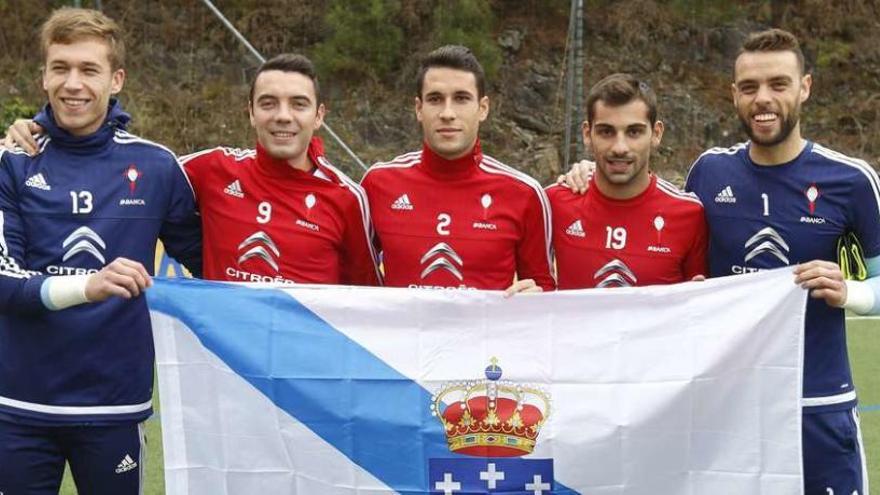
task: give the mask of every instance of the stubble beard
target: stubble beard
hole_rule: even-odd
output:
[[[738,112],[738,116],[743,129],[748,136],[752,143],[766,147],[770,147],[775,146],[787,140],[790,135],[799,122],[799,118],[800,108],[796,106],[789,115],[786,116],[782,121],[780,129],[778,133],[768,139],[764,139],[757,136],[750,125],[751,119]]]

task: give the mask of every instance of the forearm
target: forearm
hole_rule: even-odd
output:
[[[41,288],[47,277],[41,275],[29,276],[13,276],[6,272],[0,270],[0,313],[37,313],[49,310],[41,298]]]
[[[41,287],[40,294],[43,305],[50,310],[55,311],[90,302],[86,295],[86,287],[89,275],[71,275],[67,276],[54,276],[46,278]]]
[[[846,280],[847,292],[847,297],[843,307],[861,315],[875,315],[880,314],[880,255],[866,260],[868,274],[868,278],[863,281]]]

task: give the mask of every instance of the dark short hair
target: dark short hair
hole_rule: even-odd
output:
[[[767,52],[790,51],[795,54],[801,74],[805,74],[805,58],[799,42],[796,36],[789,32],[778,28],[774,28],[768,30],[752,33],[747,36],[740,49],[737,58],[744,53],[755,52]]]
[[[616,107],[625,105],[635,100],[641,100],[647,105],[649,122],[653,125],[657,120],[657,101],[655,93],[647,83],[629,74],[621,73],[615,73],[602,79],[591,88],[586,100],[587,122],[592,123],[594,119],[596,103],[600,100],[609,106]]]
[[[316,98],[316,104],[321,102],[321,97],[318,79],[314,65],[310,59],[300,54],[284,53],[276,56],[262,63],[255,72],[251,82],[249,94],[249,102],[253,104],[256,80],[261,73],[268,71],[294,72],[299,73],[307,77],[313,82]]]
[[[416,81],[417,96],[421,98],[426,72],[432,68],[449,68],[468,72],[472,73],[475,77],[478,94],[480,98],[485,94],[485,73],[483,68],[471,50],[466,47],[459,45],[445,45],[434,50],[423,58],[420,67]]]

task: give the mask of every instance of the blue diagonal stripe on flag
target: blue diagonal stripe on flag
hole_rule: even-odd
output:
[[[147,291],[150,308],[179,319],[191,329],[203,345],[276,405],[379,480],[400,493],[428,493],[428,459],[451,457],[440,422],[430,413],[431,393],[409,378],[401,374],[356,342],[333,327],[289,295],[276,289],[244,290],[226,284],[180,279],[155,279],[158,290]],[[576,493],[555,480],[554,493]]]

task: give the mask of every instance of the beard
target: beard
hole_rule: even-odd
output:
[[[777,145],[785,141],[790,135],[799,122],[799,107],[795,107],[790,114],[783,119],[781,125],[779,132],[774,136],[767,138],[757,136],[753,131],[750,124],[750,118],[745,116],[738,112],[738,116],[742,127],[752,142],[755,144],[767,147]]]

